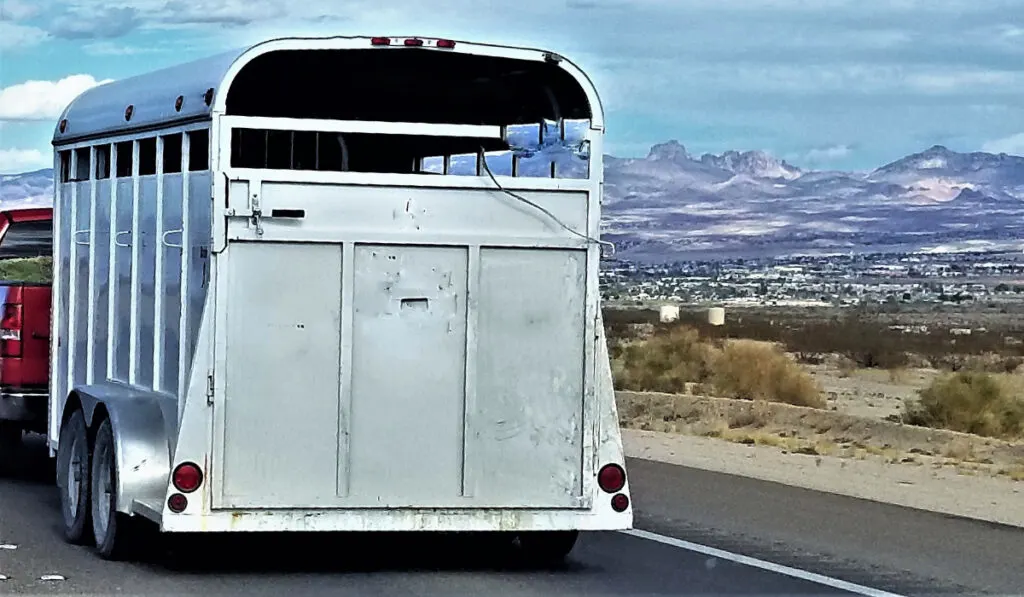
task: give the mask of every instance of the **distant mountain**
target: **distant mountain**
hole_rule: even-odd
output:
[[[20,174],[6,175],[0,175],[0,208],[39,206],[48,206],[52,204],[52,169],[43,169]]]
[[[616,243],[620,258],[659,262],[681,259],[810,253],[929,250],[944,251],[1024,246],[1024,158],[1001,154],[957,153],[939,145],[865,173],[834,171],[805,171],[762,152],[732,152],[695,158],[675,141],[655,145],[646,158],[626,159],[609,157],[606,162],[605,236]]]
[[[1024,157],[983,153],[958,153],[938,145],[868,172],[806,171],[761,151],[752,151],[692,156],[678,140],[654,145],[644,158],[605,157],[604,237],[616,243],[619,258],[650,262],[742,256],[883,251],[992,249],[1024,247]],[[0,177],[0,207],[43,205],[51,204],[51,169]]]

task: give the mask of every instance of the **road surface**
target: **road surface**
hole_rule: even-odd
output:
[[[686,540],[906,596],[992,591],[1003,595],[1024,593],[1024,572],[1019,564],[1024,545],[1022,531],[730,476],[643,461],[630,461],[629,468],[637,511],[637,528],[658,533],[657,540],[618,533],[584,535],[566,565],[547,569],[525,566],[466,541],[434,538],[294,537],[225,538],[196,553],[194,541],[172,544],[154,541],[133,563],[102,562],[87,549],[65,544],[59,536],[56,492],[50,472],[0,481],[0,575],[0,594],[83,594],[424,595],[851,595],[839,582],[819,585],[798,572],[746,565],[727,554],[708,555],[674,539]],[[41,446],[34,445],[32,457],[46,460]],[[192,553],[187,560],[176,558],[175,553]]]

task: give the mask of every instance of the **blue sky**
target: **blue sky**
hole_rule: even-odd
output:
[[[803,167],[867,169],[938,143],[960,151],[985,150],[1024,154],[1024,0],[515,0],[81,0],[0,0],[0,173],[21,171],[51,164],[49,140],[55,118],[65,103],[96,81],[121,78],[264,39],[290,34],[395,35],[412,34],[546,47],[566,54],[594,75],[608,110],[608,151],[616,155],[644,155],[653,143],[676,138],[693,153],[763,149]]]

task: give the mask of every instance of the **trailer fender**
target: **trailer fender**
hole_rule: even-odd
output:
[[[161,508],[168,482],[171,461],[166,417],[162,406],[169,400],[146,390],[112,384],[98,384],[76,388],[65,407],[65,416],[79,404],[90,430],[95,430],[104,417],[109,418],[112,427],[117,465],[116,510],[128,514],[133,514],[133,504],[137,501]]]

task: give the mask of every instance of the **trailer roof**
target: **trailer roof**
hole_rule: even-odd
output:
[[[52,143],[60,145],[90,138],[103,137],[209,119],[213,111],[223,112],[226,93],[238,72],[248,63],[264,54],[285,50],[347,49],[369,47],[371,37],[326,37],[322,38],[283,38],[266,41],[249,47],[236,49],[202,59],[103,84],[83,92],[67,106],[56,123]],[[459,52],[505,57],[544,60],[557,59],[575,79],[590,102],[593,112],[592,125],[603,128],[603,115],[596,89],[584,73],[565,58],[541,50],[462,42],[458,42]]]
[[[66,107],[55,126],[53,144],[59,144],[81,138],[113,134],[124,131],[163,126],[178,121],[184,122],[209,118],[213,103],[207,104],[204,97],[207,91],[218,87],[231,66],[248,48],[243,48],[199,60],[154,71],[97,86],[82,93]],[[132,105],[131,119],[126,121],[126,109]],[[176,98],[183,97],[180,110],[176,110]],[[66,128],[61,132],[62,122]]]

